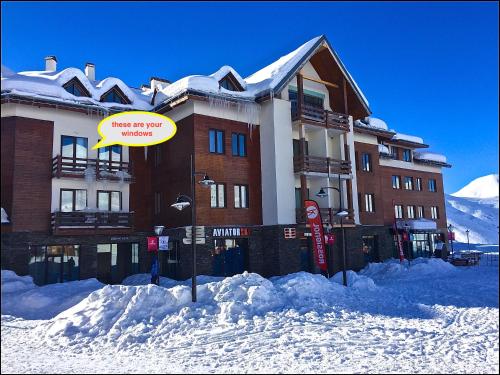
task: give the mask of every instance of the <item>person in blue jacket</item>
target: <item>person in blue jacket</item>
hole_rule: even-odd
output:
[[[156,255],[155,254],[152,261],[151,272],[151,284],[154,284],[159,286],[159,280],[160,282],[159,275],[159,271],[158,256]]]

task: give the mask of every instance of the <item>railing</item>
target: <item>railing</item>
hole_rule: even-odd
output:
[[[321,217],[324,224],[332,223],[334,225],[340,225],[340,217],[335,215],[339,209],[329,208],[320,208]],[[297,223],[305,223],[307,222],[305,209],[301,208],[302,209],[296,209],[296,219]],[[354,214],[353,210],[345,210],[349,214],[343,218],[343,224],[354,224]]]
[[[319,107],[303,104],[302,107],[302,115],[300,119],[309,122],[328,128],[341,129],[339,130],[349,131],[349,116],[345,114],[329,111]],[[292,120],[294,121],[299,120],[299,112],[295,107],[292,111]]]
[[[315,172],[320,173],[343,174],[351,174],[351,165],[349,161],[345,160],[340,160],[329,158],[323,157],[319,157],[307,155],[299,155],[294,157],[294,172]]]
[[[97,179],[122,180],[127,181],[131,181],[132,178],[128,162],[118,161],[113,161],[98,159],[77,158],[69,157],[63,157],[58,155],[52,159],[52,176],[57,178],[64,177],[70,177],[85,178],[86,173],[89,173]]]
[[[110,228],[131,228],[133,225],[133,212],[122,212],[100,211],[96,212],[76,211],[71,212],[56,212],[52,213],[52,226],[54,229],[61,228],[70,228],[74,229],[83,228],[101,228],[105,227]]]

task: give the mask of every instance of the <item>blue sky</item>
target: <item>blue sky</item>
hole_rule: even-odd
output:
[[[57,55],[59,67],[75,66],[83,68],[86,61],[95,62],[97,79],[115,76],[136,87],[148,82],[150,76],[158,76],[173,80],[192,74],[210,74],[223,65],[231,65],[244,77],[277,59],[317,35],[325,34],[369,100],[373,115],[382,118],[393,128],[403,133],[419,135],[431,146],[430,150],[445,153],[453,168],[444,170],[446,192],[454,192],[474,178],[498,171],[498,2],[396,3],[392,2],[372,3],[202,3],[126,3],[78,2],[14,3],[2,2],[2,63],[14,70],[43,70],[45,55]]]

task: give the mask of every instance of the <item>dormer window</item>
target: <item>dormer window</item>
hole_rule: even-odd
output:
[[[236,78],[234,77],[232,73],[228,73],[227,75],[222,78],[219,82],[219,85],[225,89],[231,91],[243,91],[243,88]]]
[[[79,96],[90,97],[90,94],[76,77],[75,77],[62,86],[68,92],[75,96]]]
[[[132,103],[130,101],[120,89],[116,86],[115,86],[107,92],[101,96],[100,102],[101,101],[102,102],[117,103],[124,104],[128,104]]]

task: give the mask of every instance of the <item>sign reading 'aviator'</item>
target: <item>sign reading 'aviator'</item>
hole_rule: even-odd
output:
[[[320,211],[318,206],[316,202],[311,200],[305,200],[305,205],[307,218],[311,229],[313,246],[315,259],[316,263],[321,270],[326,271],[327,267],[325,245],[324,239],[323,228]]]

